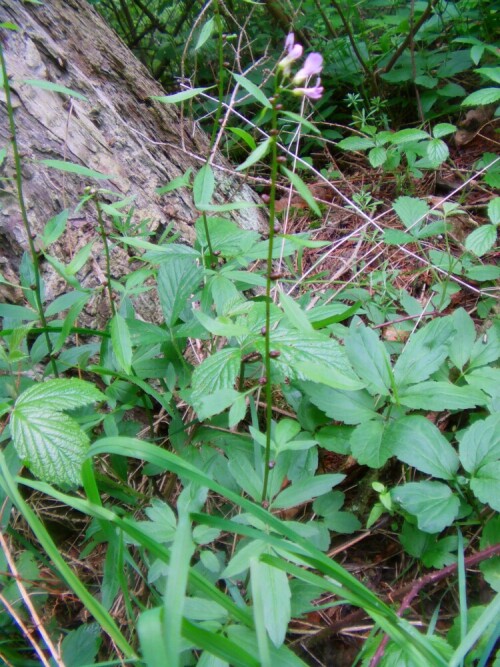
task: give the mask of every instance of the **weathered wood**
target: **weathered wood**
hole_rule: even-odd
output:
[[[156,238],[171,221],[186,243],[193,241],[193,225],[198,216],[189,191],[185,189],[160,197],[154,191],[185,172],[188,167],[200,168],[208,152],[207,138],[201,130],[181,117],[178,108],[152,101],[149,96],[165,93],[119,38],[87,3],[81,0],[48,0],[42,5],[2,0],[0,4],[0,21],[10,21],[21,27],[19,32],[1,31],[13,96],[18,142],[23,161],[24,192],[30,223],[38,233],[50,218],[65,208],[72,208],[67,234],[51,250],[62,262],[69,262],[74,253],[97,234],[95,209],[88,207],[73,211],[87,184],[108,188],[125,196],[135,196],[135,221],[145,220]],[[0,271],[15,283],[21,256],[27,245],[13,181],[4,180],[0,205]],[[255,201],[255,194],[239,179],[234,177],[227,163],[218,155],[218,197],[220,201],[237,200]],[[109,181],[94,181],[45,167],[43,159],[67,160],[113,176]],[[95,244],[92,257],[79,276],[86,287],[98,287],[105,271],[102,247],[99,240]],[[25,83],[29,79],[52,81],[84,94],[87,102]],[[68,288],[50,267],[44,264],[47,302]],[[236,218],[241,227],[257,229],[263,225],[260,209],[250,208],[238,213]],[[116,279],[131,269],[126,251],[116,248],[113,253],[113,274]],[[4,97],[1,98],[0,147],[9,147],[10,138]],[[0,285],[0,300],[22,301],[22,291]],[[14,171],[10,149],[3,176],[12,178]],[[155,319],[144,303],[142,317]]]

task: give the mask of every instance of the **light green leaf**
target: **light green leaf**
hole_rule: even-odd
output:
[[[290,324],[299,331],[303,331],[305,333],[309,333],[314,331],[312,326],[308,319],[306,314],[294,300],[283,291],[280,295],[280,303]]]
[[[398,145],[418,141],[429,138],[428,133],[422,130],[412,129],[404,129],[399,131],[392,134],[390,138],[391,143]]]
[[[283,644],[291,616],[291,593],[286,572],[258,560],[253,560],[251,567],[251,586],[253,596],[261,603],[260,611],[263,615],[265,628],[274,646],[279,647]]]
[[[245,253],[252,248],[260,237],[257,232],[249,230],[244,230],[230,220],[220,217],[208,217],[206,221],[212,247],[214,251],[218,251],[225,257],[233,257]],[[198,241],[202,246],[207,247],[208,243],[206,236],[204,221],[201,217],[196,224],[196,229]]]
[[[456,410],[473,408],[479,405],[484,405],[488,402],[488,398],[481,390],[468,386],[457,386],[445,381],[427,381],[405,388],[399,395],[399,399],[402,404],[411,408],[416,409],[440,411],[443,410]]]
[[[397,385],[401,387],[420,382],[426,380],[430,375],[438,370],[448,354],[448,349],[455,331],[452,318],[446,317],[433,320],[410,337],[409,341],[394,366],[394,375]]]
[[[156,193],[159,195],[162,195],[180,188],[189,186],[192,172],[194,170],[190,166],[186,171],[186,172],[168,182],[166,185],[156,189]]]
[[[65,231],[69,214],[69,209],[65,209],[52,218],[47,222],[41,235],[41,238],[44,245],[46,247],[55,242],[61,235]]]
[[[226,127],[230,131],[245,142],[249,146],[251,150],[255,150],[257,146],[254,137],[250,133],[243,129],[238,127]]]
[[[342,474],[326,474],[304,479],[291,485],[278,494],[271,504],[271,509],[284,509],[300,505],[326,493],[333,487],[340,483],[346,476]]]
[[[117,312],[114,317],[111,319],[110,328],[112,347],[117,361],[120,367],[126,374],[130,374],[131,370],[132,354],[132,347],[130,334],[126,320]]]
[[[210,317],[204,313],[198,310],[193,311],[195,316],[205,329],[214,335],[228,337],[245,335],[249,333],[249,329],[241,324],[237,324],[231,321],[230,317],[221,316],[216,319]]]
[[[82,667],[93,664],[96,657],[102,641],[101,636],[102,631],[98,623],[84,623],[75,629],[70,631],[64,638],[61,645],[62,653],[62,662],[67,667]]]
[[[272,105],[271,104],[263,92],[254,83],[244,76],[233,72],[232,75],[239,85],[241,86],[257,100],[261,104],[266,108],[271,109]]]
[[[449,149],[446,143],[440,139],[434,138],[428,142],[427,147],[427,156],[431,162],[435,165],[439,165],[447,159],[449,154]]]
[[[160,265],[158,272],[158,290],[160,301],[167,326],[172,327],[176,322],[187,304],[187,302],[193,292],[198,288],[202,275],[202,268],[198,266],[195,259],[190,256],[177,256],[173,255],[168,257]]]
[[[193,184],[193,197],[196,208],[202,208],[210,203],[215,189],[215,178],[213,170],[210,164],[206,163],[197,173]]]
[[[190,400],[195,402],[202,399],[204,396],[212,394],[221,389],[233,389],[237,377],[240,369],[241,355],[240,349],[236,348],[225,348],[206,358],[200,365],[195,368],[192,378],[192,384],[193,392]]]
[[[493,362],[500,358],[500,322],[497,318],[493,323],[475,342],[472,348],[469,362],[468,371],[484,366]]]
[[[459,308],[454,312],[452,316],[455,327],[456,333],[451,343],[449,350],[449,356],[455,367],[461,370],[469,360],[471,350],[476,338],[476,333],[473,320],[463,308]]]
[[[411,228],[414,234],[424,221],[430,210],[429,205],[421,199],[407,196],[400,196],[394,203],[393,208],[407,229]]]
[[[369,151],[368,158],[370,163],[373,168],[377,168],[385,163],[387,158],[387,151],[382,147],[378,146],[373,148]]]
[[[465,432],[460,439],[459,446],[459,455],[461,463],[466,471],[473,474],[481,467],[486,464],[500,459],[500,413],[496,413],[483,420],[478,421],[471,425]]]
[[[257,558],[269,548],[264,540],[256,539],[242,546],[239,546],[236,552],[231,558],[227,566],[221,574],[221,579],[233,579],[244,573],[250,566],[251,559]]]
[[[434,126],[432,132],[433,136],[437,139],[455,132],[458,128],[454,125],[449,123],[439,123]]]
[[[93,246],[95,241],[91,239],[91,241],[81,248],[76,254],[66,268],[69,275],[75,275],[85,264],[88,260],[92,252]]]
[[[411,234],[404,232],[398,229],[385,229],[383,233],[384,242],[390,245],[403,245],[407,243],[414,242],[415,240],[413,233]]]
[[[237,391],[231,388],[226,389],[221,389],[213,393],[204,395],[196,400],[195,407],[199,420],[203,421],[213,416],[222,412],[233,404],[241,396]]]
[[[345,370],[304,361],[297,363],[295,369],[301,378],[317,383],[325,385],[334,389],[344,390],[352,392],[363,388],[367,385],[350,372],[345,372]]]
[[[432,534],[440,532],[452,524],[458,514],[460,503],[449,487],[443,483],[431,481],[422,481],[404,485],[393,490],[392,497],[407,511],[417,517],[418,527],[421,531]]]
[[[42,80],[37,80],[27,79],[22,82],[31,86],[63,94],[85,101],[88,99],[82,94],[64,86],[50,81]]]
[[[103,179],[113,179],[114,175],[104,174],[81,165],[70,162],[50,159],[41,160],[41,163],[51,168],[70,173],[76,174],[85,177],[93,178],[98,180]]]
[[[204,23],[204,24],[199,34],[194,50],[196,52],[205,44],[212,34],[214,28],[215,22],[213,17]]]
[[[261,160],[266,156],[270,149],[272,138],[270,137],[260,144],[257,147],[247,158],[243,163],[236,168],[236,171],[242,171],[246,169]]]
[[[381,468],[393,454],[391,442],[387,443],[384,437],[386,430],[386,424],[381,421],[367,421],[356,427],[352,433],[350,440],[351,450],[352,456],[362,465],[366,465],[372,468]]]
[[[57,411],[68,410],[88,405],[92,403],[105,400],[104,394],[100,391],[91,383],[77,379],[53,379],[45,382],[41,382],[34,385],[22,393],[16,401],[16,408],[22,408],[23,411],[28,410],[42,410],[46,408],[52,411]]]
[[[363,137],[353,136],[342,140],[337,143],[338,148],[348,151],[362,151],[366,150],[375,146],[374,141],[370,139]]]
[[[500,225],[500,197],[496,197],[489,201],[487,210],[489,218],[492,224],[496,226]]]
[[[496,87],[490,87],[488,88],[484,88],[476,91],[467,96],[462,102],[462,106],[476,106],[494,104],[500,100],[500,88]]]
[[[498,84],[500,84],[500,67],[484,67],[474,70],[478,73],[488,78]]]
[[[475,495],[481,502],[489,504],[493,509],[500,512],[500,461],[495,461],[482,466],[475,474],[470,483],[471,488]]]
[[[234,402],[231,407],[229,413],[228,421],[228,425],[229,429],[235,428],[245,417],[247,410],[247,397],[241,394]]]
[[[210,87],[197,87],[199,88],[194,88],[177,93],[165,96],[151,96],[151,98],[159,102],[168,104],[172,104],[182,102],[192,98],[210,89]]]
[[[314,212],[317,216],[321,216],[321,211],[311,192],[307,186],[297,173],[293,172],[282,166],[283,171],[300,196]]]
[[[468,267],[465,272],[465,275],[472,280],[480,282],[484,281],[488,281],[497,280],[500,278],[500,267],[489,264],[490,265],[479,265]]]
[[[391,388],[391,379],[392,373],[389,355],[383,344],[374,331],[361,324],[352,326],[345,338],[345,346],[348,357],[354,369],[359,376],[368,383],[369,389],[383,395],[388,395]]]
[[[441,479],[449,480],[453,479],[459,466],[459,459],[454,449],[434,424],[424,417],[415,415],[402,418],[389,426],[385,435],[387,445],[400,460],[422,472]]]
[[[488,366],[484,366],[465,373],[465,379],[467,383],[483,391],[493,398],[500,397],[500,368],[496,368]]]
[[[324,412],[327,416],[338,421],[342,421],[346,424],[358,424],[368,420],[379,419],[375,409],[375,402],[372,396],[366,390],[356,391],[344,391],[311,382],[301,382],[300,387],[305,391],[311,402]]]
[[[492,249],[495,244],[497,236],[497,230],[495,226],[491,224],[486,224],[476,229],[466,237],[465,244],[466,249],[473,253],[477,256],[480,257]]]

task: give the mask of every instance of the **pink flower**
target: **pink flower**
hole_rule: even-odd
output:
[[[319,53],[311,53],[307,57],[303,67],[297,72],[293,79],[293,84],[300,84],[307,80],[309,77],[320,74],[323,66],[323,56]]]
[[[278,63],[278,68],[283,71],[284,76],[289,76],[290,74],[291,65],[302,56],[303,52],[303,48],[301,44],[296,44],[294,40],[295,40],[293,33],[289,33],[286,39],[285,44],[285,50],[287,51],[287,55]]]
[[[303,88],[296,88],[292,90],[292,93],[298,96],[304,96],[312,100],[317,100],[321,98],[325,89],[321,85],[321,80],[318,76],[315,86],[311,87]]]

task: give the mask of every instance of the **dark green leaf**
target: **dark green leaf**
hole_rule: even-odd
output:
[[[436,533],[440,532],[452,524],[458,514],[460,502],[448,486],[439,482],[430,481],[414,482],[395,489],[392,494],[395,501],[399,502],[405,510],[417,517],[418,526],[421,531],[428,533]]]

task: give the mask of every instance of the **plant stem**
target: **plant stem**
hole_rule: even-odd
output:
[[[6,100],[6,104],[9,122],[15,167],[16,182],[18,198],[24,228],[26,233],[34,271],[35,281],[33,286],[38,314],[43,329],[53,373],[55,377],[59,376],[53,352],[52,344],[47,330],[48,328],[47,321],[44,312],[41,292],[40,269],[38,255],[34,243],[34,237],[27,214],[22,187],[22,181],[21,160],[19,154],[10,87],[4,54],[1,42],[0,45],[0,60]]]
[[[97,193],[95,193],[93,197],[96,206],[98,223],[104,249],[106,262],[106,276],[107,288],[110,304],[111,311],[113,318],[116,314],[116,312],[111,283],[111,261],[108,243],[108,237],[105,228],[101,209]]]
[[[272,407],[271,359],[270,355],[271,311],[271,284],[275,215],[276,185],[278,168],[277,155],[277,116],[276,103],[277,95],[275,93],[272,104],[272,128],[270,133],[271,139],[271,184],[269,206],[269,241],[267,262],[266,283],[265,341],[265,363],[266,383],[265,388],[266,410],[266,439],[262,501],[266,503],[270,465],[271,443]]]

